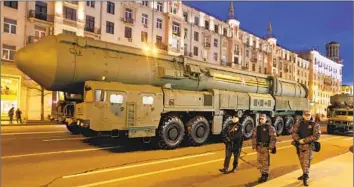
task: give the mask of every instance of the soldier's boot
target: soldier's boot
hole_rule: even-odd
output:
[[[307,181],[309,177],[308,178],[308,174],[304,174],[303,177],[303,185],[305,186],[309,186],[307,182]]]
[[[237,166],[234,165],[231,171],[229,172],[235,172],[235,171],[237,167]]]
[[[219,171],[225,174],[229,173],[228,172],[228,167],[226,166],[225,165],[223,169],[219,169]]]
[[[265,173],[264,176],[263,182],[266,182],[268,179],[268,173]]]
[[[264,173],[262,173],[262,174],[258,181],[260,183],[265,182],[266,178],[266,174]]]

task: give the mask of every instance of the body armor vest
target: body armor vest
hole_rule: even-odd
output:
[[[268,146],[270,142],[269,129],[269,125],[265,124],[266,125],[261,125],[257,126],[257,144],[263,144],[264,146]]]
[[[315,123],[311,122],[301,122],[299,128],[299,138],[302,139],[310,136],[313,135],[313,130]]]

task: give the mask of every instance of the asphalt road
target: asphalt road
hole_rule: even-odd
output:
[[[84,187],[94,186],[113,187],[121,186],[148,187],[181,187],[207,187],[211,186],[230,187],[250,187],[256,185],[260,174],[256,167],[256,154],[250,147],[250,141],[245,141],[238,170],[234,173],[224,175],[217,170],[222,167],[224,156],[224,145],[215,138],[211,138],[207,145],[199,147],[184,147],[174,150],[158,150],[148,145],[133,141],[128,144],[122,144],[116,140],[104,137],[94,138],[86,138],[79,135],[72,135],[66,131],[65,125],[43,125],[41,126],[1,127],[1,186],[8,187],[36,187],[40,186],[61,187],[77,186]],[[271,155],[271,171],[270,178],[274,178],[290,172],[300,168],[295,149],[290,143],[291,136],[280,136],[278,143],[276,155]],[[327,135],[324,128],[321,138],[322,144],[322,151],[315,154],[314,163],[348,152],[353,142],[352,134],[346,135]]]

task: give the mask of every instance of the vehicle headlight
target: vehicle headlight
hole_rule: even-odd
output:
[[[331,120],[330,119],[329,124],[332,124],[334,122]]]
[[[353,122],[348,122],[348,125],[353,125]]]

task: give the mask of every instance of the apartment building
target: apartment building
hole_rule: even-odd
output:
[[[32,81],[16,68],[12,61],[15,51],[30,43],[35,42],[48,35],[64,33],[89,37],[99,40],[140,48],[153,50],[178,56],[182,55],[208,63],[218,64],[224,66],[228,66],[241,70],[272,75],[285,79],[297,81],[306,85],[310,85],[310,60],[306,61],[305,58],[299,58],[297,54],[277,44],[277,38],[273,35],[271,23],[268,25],[268,36],[258,36],[240,27],[240,21],[235,18],[233,3],[230,3],[227,20],[222,20],[197,9],[183,4],[179,1],[142,1],[130,2],[108,1],[58,1],[46,2],[42,1],[26,2],[9,1],[1,3],[1,14],[4,25],[1,42],[3,67],[1,71],[2,81],[8,88],[3,87],[8,96],[3,97],[4,101],[1,106],[2,116],[6,116],[6,111],[12,106],[22,108],[27,119],[37,119],[40,112],[39,108],[34,107],[40,103],[40,88]],[[60,97],[58,93],[45,92],[45,117],[54,107],[53,103]],[[329,48],[335,52],[334,47]]]
[[[353,86],[347,85],[343,85],[342,84],[341,93],[353,95]]]

